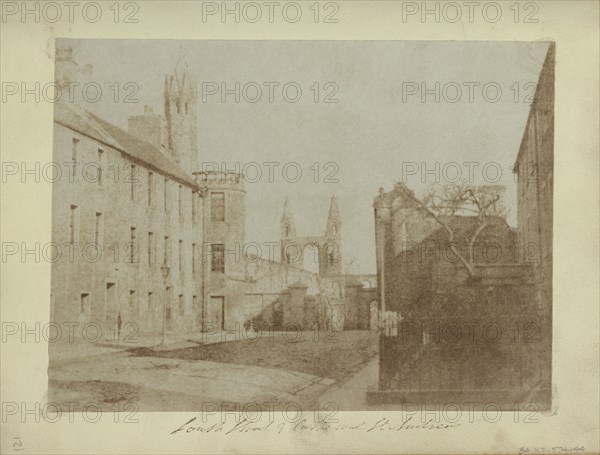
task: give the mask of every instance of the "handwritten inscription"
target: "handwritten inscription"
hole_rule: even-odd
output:
[[[247,433],[261,431],[265,432],[272,431],[279,434],[283,431],[302,432],[352,431],[367,432],[413,430],[437,430],[455,427],[461,424],[437,423],[432,419],[422,422],[415,420],[410,416],[401,421],[394,421],[387,418],[382,418],[371,421],[362,421],[356,424],[342,424],[320,420],[313,422],[306,419],[301,419],[297,422],[275,422],[261,423],[252,421],[245,418],[237,422],[217,422],[213,424],[198,425],[197,417],[192,418],[176,429],[170,432],[170,435],[186,433],[221,433],[225,435]]]

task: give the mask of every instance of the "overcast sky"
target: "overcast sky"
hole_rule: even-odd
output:
[[[198,79],[198,161],[226,163],[228,169],[235,169],[234,164],[277,162],[273,183],[268,182],[268,166],[262,166],[263,174],[257,183],[247,183],[247,241],[266,242],[280,240],[279,226],[285,195],[289,196],[299,235],[323,235],[332,193],[338,196],[343,225],[342,257],[346,260],[356,258],[357,273],[375,272],[373,201],[380,186],[389,191],[402,174],[403,163],[426,163],[431,170],[437,161],[450,179],[455,178],[457,168],[447,163],[459,163],[463,177],[469,178],[466,162],[475,162],[474,183],[485,183],[482,171],[484,163],[497,162],[503,172],[498,184],[507,185],[506,204],[511,210],[509,224],[516,224],[516,184],[510,168],[514,164],[530,105],[524,100],[531,95],[545,56],[548,43],[506,42],[330,41],[173,41],[131,40],[67,40],[57,43],[72,46],[77,63],[93,65],[93,73],[81,80],[99,82],[105,95],[96,103],[84,103],[85,108],[127,130],[127,117],[142,113],[145,104],[162,113],[164,76],[175,67],[181,44],[191,71]],[[262,97],[255,103],[235,102],[232,94],[222,103],[220,93],[202,99],[202,87],[224,82],[231,88],[255,82],[262,87]],[[124,85],[133,81],[140,89],[133,97],[139,103],[114,103],[113,83],[121,87],[120,99],[130,92]],[[292,162],[299,163],[303,175],[297,183],[287,182],[282,173],[283,165]],[[406,184],[420,193],[436,177],[429,173],[424,184],[420,175],[406,177]],[[435,92],[435,82],[439,83],[440,102],[432,92],[423,103],[420,92],[422,83]],[[295,98],[297,85],[303,91],[297,103],[285,101],[281,87],[289,82],[287,97]],[[274,89],[274,102],[270,104],[267,82],[280,82]],[[335,90],[336,103],[323,103],[324,97]],[[248,98],[256,97],[255,85],[250,84],[245,93]],[[487,168],[489,180],[496,180],[496,165]],[[317,183],[313,163],[321,164]],[[326,176],[331,175],[338,183],[326,183]],[[407,90],[417,88],[417,94],[407,97]],[[319,102],[315,102],[316,82],[319,87]],[[473,103],[469,99],[469,82],[473,90]],[[290,167],[288,177],[295,177],[294,169]],[[488,86],[485,99],[482,86]]]

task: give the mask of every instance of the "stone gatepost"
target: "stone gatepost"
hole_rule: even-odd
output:
[[[283,310],[283,321],[284,327],[288,324],[296,324],[300,326],[304,323],[305,303],[305,299],[308,287],[306,284],[299,281],[289,286],[290,294],[290,298],[284,301]]]

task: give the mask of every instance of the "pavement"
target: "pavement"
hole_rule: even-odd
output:
[[[377,410],[382,410],[382,405],[370,406],[367,404],[366,395],[368,390],[376,390],[378,385],[379,363],[378,356],[372,359],[359,371],[346,381],[339,382],[326,390],[317,399],[318,403],[323,407],[328,403],[335,403],[338,411]]]
[[[225,403],[241,406],[248,403],[296,403],[303,409],[309,409],[316,399],[320,403],[335,402],[341,410],[367,409],[366,390],[377,385],[378,364],[377,357],[371,360],[357,373],[342,383],[337,383],[334,379],[278,368],[201,360],[188,360],[176,358],[132,355],[131,349],[148,348],[155,350],[173,350],[207,344],[235,341],[235,336],[230,331],[181,337],[168,333],[166,345],[160,346],[162,337],[158,335],[138,335],[135,343],[106,340],[95,343],[58,343],[50,346],[51,360],[49,370],[49,399],[55,402],[99,403],[108,409],[134,402],[139,411],[198,411],[217,404],[221,406]]]
[[[158,350],[168,350],[192,347],[201,344],[208,344],[235,341],[235,334],[231,332],[224,332],[202,333],[182,336],[174,333],[167,334],[165,344],[161,346],[162,338],[161,334],[138,334],[120,341],[108,338],[94,342],[89,342],[82,339],[76,339],[71,342],[67,340],[49,344],[49,354],[53,364],[82,360],[91,356],[103,355],[109,353],[123,352],[131,349],[144,348],[154,348]]]
[[[92,401],[109,406],[115,403],[135,402],[140,411],[201,411],[207,404],[236,403],[243,405],[247,403],[296,403],[306,407],[313,397],[319,395],[336,381],[327,378],[281,369],[197,360],[191,361],[179,359],[148,357],[137,357],[121,351],[98,355],[85,362],[73,362],[63,363],[49,368],[50,385],[49,395],[52,401],[86,403]]]

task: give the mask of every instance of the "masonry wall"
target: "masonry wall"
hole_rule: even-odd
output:
[[[163,303],[167,301],[170,330],[179,332],[196,331],[202,322],[202,283],[201,260],[203,200],[184,182],[178,181],[131,159],[122,152],[59,124],[54,125],[54,161],[60,164],[64,175],[53,184],[52,213],[52,239],[63,254],[52,265],[52,320],[58,322],[99,323],[107,336],[109,327],[114,327],[120,312],[124,330],[127,323],[135,323],[127,330],[160,333],[163,325]],[[78,165],[72,178],[62,164],[72,162],[74,146]],[[171,270],[165,284],[160,269],[165,260]],[[101,183],[96,182],[98,166],[102,169]],[[133,263],[128,257],[134,252]],[[132,164],[136,166],[132,176]],[[132,227],[136,233],[132,239]],[[149,192],[151,179],[153,189]]]
[[[367,288],[352,276],[323,277],[311,272],[282,263],[256,258],[255,262],[248,262],[247,269],[248,285],[245,298],[245,323],[251,321],[258,326],[262,325],[280,328],[290,324],[309,330],[317,324],[323,328],[339,330],[348,329],[370,329],[370,304],[378,297],[376,288]],[[363,275],[364,281],[373,281],[373,275]]]
[[[517,213],[519,241],[523,249],[522,253],[525,259],[534,263],[538,280],[540,284],[540,293],[539,298],[543,307],[550,314],[552,294],[552,254],[553,224],[553,178],[554,156],[554,83],[555,45],[551,43],[536,87],[536,91],[524,132],[518,156],[514,167],[518,176],[517,183]]]

